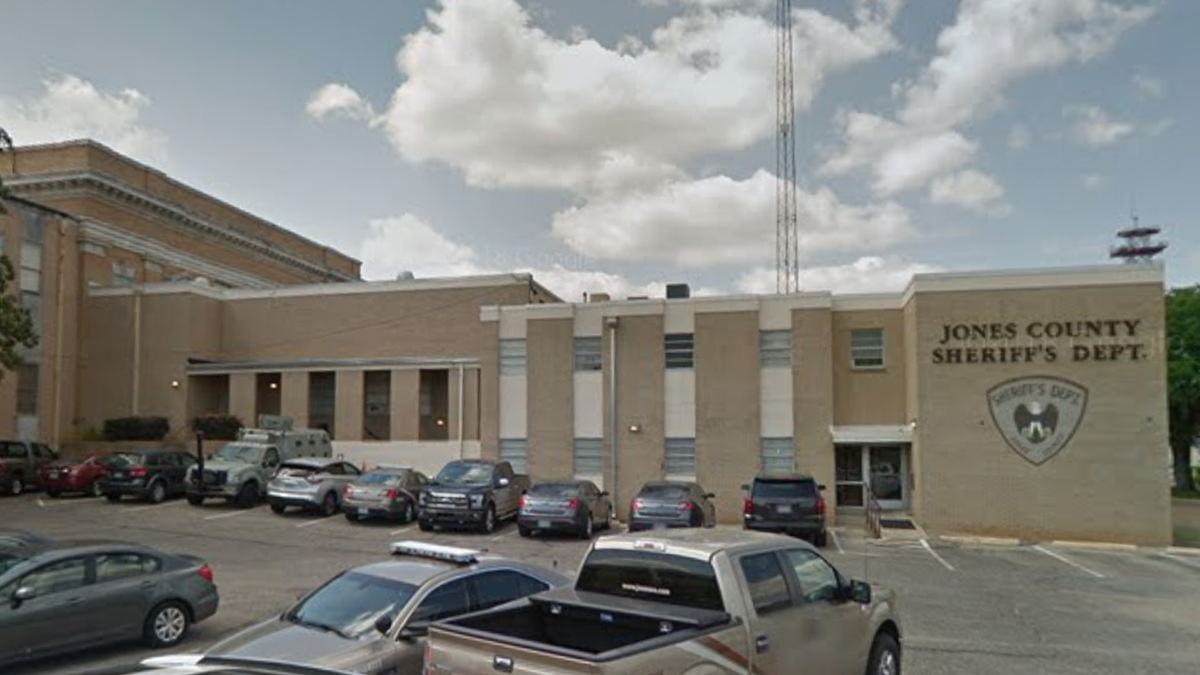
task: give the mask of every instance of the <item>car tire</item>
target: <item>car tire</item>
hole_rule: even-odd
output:
[[[146,646],[157,649],[172,647],[178,645],[186,635],[191,622],[188,608],[180,601],[167,601],[156,606],[148,615],[144,623],[143,636]]]
[[[165,483],[160,480],[155,480],[150,485],[147,492],[148,499],[151,503],[158,504],[166,500],[167,492]]]
[[[580,539],[587,540],[593,539],[594,531],[594,524],[590,511],[585,513],[579,532]]]
[[[286,506],[281,503],[271,503],[270,508],[274,513],[278,514],[282,514],[286,511]]]
[[[53,488],[47,488],[46,491],[47,496],[53,499],[57,499],[61,497],[62,493],[61,489]]]
[[[103,496],[103,492],[101,489],[99,481],[95,480],[88,486],[87,494],[92,497],[97,498]]]
[[[416,516],[414,508],[411,502],[408,502],[405,507],[402,518],[402,523],[407,524],[412,523]]]
[[[426,521],[419,521],[418,524],[419,530],[423,532],[429,532],[434,529],[432,524]]]
[[[201,506],[205,503],[205,498],[201,495],[187,495],[186,499],[188,503],[193,506]]]
[[[25,488],[22,476],[19,474],[15,474],[10,477],[7,483],[7,490],[12,496],[17,496],[23,493]]]
[[[890,634],[881,632],[877,635],[871,648],[866,675],[901,675],[900,649],[896,639]]]
[[[242,486],[239,491],[234,503],[237,508],[242,509],[248,509],[254,507],[258,500],[258,484],[250,480]]]
[[[332,491],[326,492],[326,494],[321,503],[320,512],[323,517],[329,517],[334,515],[338,510],[338,500],[336,494]]]
[[[518,526],[518,530],[519,536],[527,538],[532,536],[532,530],[529,528],[521,526]]]
[[[359,520],[357,514],[350,512],[345,512],[344,515],[346,520],[350,522],[355,522]]]
[[[613,511],[611,506],[607,509],[604,522],[601,528],[606,531],[611,530],[613,521]]]
[[[814,545],[820,548],[825,548],[827,545],[827,539],[828,535],[826,530],[822,529],[814,536]]]
[[[105,498],[110,502],[115,503],[121,501],[122,495],[115,493],[106,493]]]
[[[486,509],[482,526],[483,533],[490,534],[496,530],[496,514],[494,505],[489,504]]]

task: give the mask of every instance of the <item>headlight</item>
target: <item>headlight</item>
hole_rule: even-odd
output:
[[[474,494],[470,496],[470,503],[473,508],[477,508],[482,507],[484,500],[484,495],[478,494]]]
[[[418,503],[422,505],[426,504],[428,500],[428,494],[423,492],[419,494]]]

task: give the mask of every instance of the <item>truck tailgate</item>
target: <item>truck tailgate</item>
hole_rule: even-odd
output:
[[[518,675],[598,675],[602,672],[600,664],[591,663],[543,651],[496,642],[477,637],[446,631],[435,626],[430,629],[426,657],[426,675],[489,675],[495,673]]]

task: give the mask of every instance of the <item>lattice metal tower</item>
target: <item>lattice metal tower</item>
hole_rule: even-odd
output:
[[[776,152],[777,186],[776,222],[777,232],[777,293],[793,293],[799,291],[799,254],[794,124],[795,120],[794,92],[792,0],[777,0],[777,41],[776,98],[777,126]]]

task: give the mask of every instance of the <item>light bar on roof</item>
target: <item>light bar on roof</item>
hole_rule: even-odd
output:
[[[412,541],[401,541],[390,544],[390,550],[393,555],[403,555],[444,560],[464,564],[476,563],[477,557],[484,551]]]

